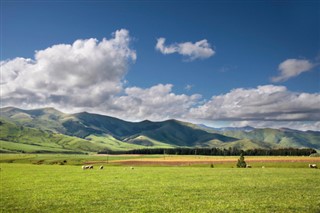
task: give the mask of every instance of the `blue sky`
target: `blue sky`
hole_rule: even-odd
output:
[[[84,110],[112,115],[131,120],[141,120],[145,119],[158,120],[174,118],[214,125],[221,123],[234,125],[281,126],[304,129],[320,129],[319,103],[320,79],[319,61],[320,55],[320,3],[316,1],[225,1],[137,1],[133,2],[127,1],[118,2],[114,1],[57,1],[1,1],[1,46],[2,106],[13,105],[26,108],[53,106],[65,111],[75,111]],[[123,60],[116,65],[107,65],[116,59],[105,60],[104,64],[90,66],[94,71],[86,78],[80,79],[86,74],[75,71],[72,79],[89,81],[102,73],[105,78],[104,85],[94,87],[87,83],[77,91],[49,80],[55,71],[42,70],[40,59],[35,59],[35,51],[40,52],[59,44],[72,45],[76,40],[97,39],[97,44],[104,38],[108,41],[115,37],[116,32],[122,29],[128,32],[122,34],[131,41],[115,48],[129,48],[128,56],[118,52]],[[67,91],[69,95],[77,96],[79,92],[98,95],[87,102],[81,101],[74,103],[60,90]],[[212,54],[203,55],[204,48],[198,48],[194,58],[185,53],[195,48],[195,43],[204,40]],[[51,63],[50,68],[55,67],[61,69],[62,64],[68,64],[68,60],[62,63],[54,63],[49,59],[62,52],[45,54],[46,63]],[[156,47],[159,38],[165,38],[164,48],[171,49],[171,53],[165,53]],[[60,77],[53,80],[58,81],[66,78],[64,72],[56,71]],[[46,89],[38,87],[47,76]],[[19,82],[30,82],[23,86],[17,86]],[[249,104],[260,97],[260,103]],[[41,74],[34,77],[36,68]],[[17,63],[16,57],[24,58]],[[155,101],[154,96],[159,97],[160,101]],[[241,111],[252,110],[249,114]],[[31,64],[38,64],[30,69]],[[96,80],[92,84],[99,85]],[[117,49],[107,49],[112,52]],[[308,97],[300,96],[306,93]],[[304,100],[314,100],[309,103]],[[27,58],[33,61],[26,62]]]

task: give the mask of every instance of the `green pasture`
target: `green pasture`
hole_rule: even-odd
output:
[[[101,155],[67,154],[1,154],[0,159],[0,163],[11,163],[34,164],[48,164],[53,165],[51,164],[68,165],[82,165],[86,163],[94,162],[98,163],[103,161],[103,164],[111,163],[115,160],[137,159],[142,158],[156,158],[160,156],[155,155],[145,156],[141,156],[119,155],[113,155],[105,156]]]
[[[134,167],[105,165],[105,169],[82,170],[80,165],[37,165],[26,163],[30,156],[26,155],[20,158],[21,162],[25,157],[25,163],[1,163],[1,185],[0,189],[1,195],[0,200],[1,212],[126,212],[224,212],[309,212],[316,213],[320,212],[320,169],[298,168],[254,168],[250,169],[197,167],[187,166],[173,167]],[[7,161],[10,155],[6,155]]]

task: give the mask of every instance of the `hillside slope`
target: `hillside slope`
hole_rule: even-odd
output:
[[[117,150],[123,150],[144,148],[146,147],[131,144],[119,141],[110,136],[102,137],[98,137],[92,136],[87,139],[82,139],[77,137],[65,135],[59,133],[55,133],[50,131],[27,127],[17,125],[6,120],[2,118],[0,121],[0,141],[1,147],[0,152],[14,152],[47,153],[72,153],[95,152],[108,149]]]
[[[263,142],[279,147],[283,147],[304,148],[302,147],[309,148],[320,149],[320,132],[306,131],[307,132],[302,131],[287,129],[274,129],[267,128],[263,129],[255,129],[249,132],[243,131],[226,131],[222,133],[231,137],[236,137],[242,139],[249,139],[255,141],[259,141]]]
[[[210,141],[214,139],[223,142],[229,142],[239,140],[236,138],[230,137],[193,128],[186,123],[174,120],[170,120],[161,122],[141,121],[143,122],[129,122],[108,116],[89,113],[85,112],[67,115],[52,108],[48,108],[33,110],[23,110],[11,107],[2,109],[2,116],[18,125],[37,128],[44,130],[48,130],[71,136],[75,136],[84,139],[91,135],[95,135],[104,136],[109,135],[120,141],[130,141],[131,138],[136,138],[140,136],[145,137],[144,141],[149,141],[149,144],[154,144],[158,143],[171,145],[174,146],[201,146],[202,142]]]
[[[85,112],[73,114],[65,114],[53,108],[47,108],[30,110],[26,110],[10,107],[0,109],[2,120],[7,122],[7,128],[13,133],[2,138],[2,140],[23,143],[27,142],[23,138],[30,137],[30,140],[35,141],[54,143],[60,144],[57,148],[80,151],[99,151],[107,149],[114,150],[123,150],[145,148],[149,148],[192,147],[207,147],[249,149],[263,149],[287,147],[304,148],[312,148],[320,150],[320,132],[306,131],[308,132],[286,129],[256,129],[251,127],[237,128],[228,128],[216,129],[175,120],[170,120],[159,122],[154,122],[146,120],[139,122],[129,122],[113,117]],[[23,131],[23,128],[31,128],[30,132],[34,132],[32,138],[27,131]],[[64,143],[53,140],[55,137],[62,138],[57,141],[65,141]]]

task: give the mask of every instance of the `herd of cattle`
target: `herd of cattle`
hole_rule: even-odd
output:
[[[82,168],[83,170],[92,169],[93,169],[93,165],[83,165]],[[102,164],[99,168],[101,171],[103,168]]]

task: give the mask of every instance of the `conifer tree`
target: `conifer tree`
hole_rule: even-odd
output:
[[[246,164],[247,165],[244,159],[244,154],[242,153],[241,152],[240,157],[238,160],[237,165],[238,168],[246,168]]]

